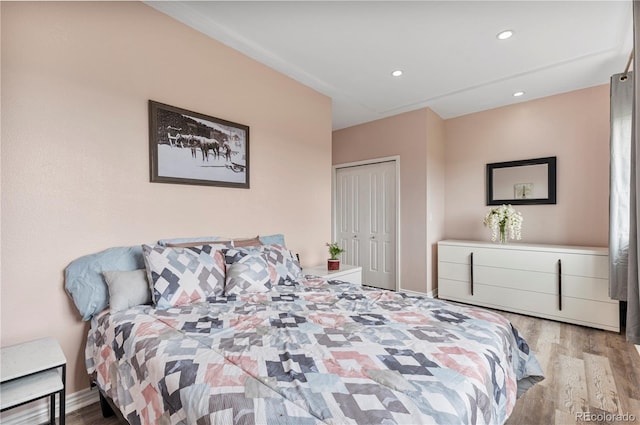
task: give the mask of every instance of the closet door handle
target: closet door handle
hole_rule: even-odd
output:
[[[562,266],[561,259],[559,259],[558,262],[558,307],[561,312],[562,309]]]
[[[473,252],[471,252],[470,255],[470,286],[471,296],[475,295],[474,294],[474,269]]]

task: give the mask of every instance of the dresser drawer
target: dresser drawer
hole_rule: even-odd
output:
[[[598,301],[606,303],[611,303],[617,306],[620,302],[610,299],[609,296],[608,279],[590,278],[568,275],[563,275],[562,280],[562,292],[563,296]]]
[[[559,290],[558,274],[482,266],[474,264],[474,284],[481,284],[509,288],[519,290],[538,292],[557,295]],[[618,303],[608,297],[608,280],[602,279],[562,274],[562,293],[566,296],[612,303]],[[470,282],[470,265],[451,263],[440,263],[438,272],[439,279],[445,279]]]
[[[444,262],[464,264],[470,264],[470,253],[475,250],[473,247],[463,246],[454,246],[439,244],[438,247],[438,262]]]
[[[470,295],[470,285],[465,282],[443,280],[439,289],[439,297],[444,299],[489,307],[501,310],[516,312],[540,317],[615,331],[619,331],[619,315],[617,303],[595,301],[563,296],[562,301],[562,311],[558,307],[558,295],[548,294],[480,284],[474,285],[474,296]]]
[[[520,251],[516,249],[512,250],[499,250],[483,249],[474,254],[474,264],[486,266],[556,274],[559,269],[559,260],[561,263],[563,274],[578,276],[602,278],[608,278],[608,256],[603,256],[570,254],[558,252]]]
[[[514,249],[505,249],[505,246],[490,247],[456,246],[440,245],[438,252],[440,262],[464,264],[470,264],[472,252],[474,265],[551,273],[556,273],[558,269],[558,261],[561,261],[563,274],[608,279],[608,255],[576,254],[562,252],[527,250],[520,250],[514,245]]]

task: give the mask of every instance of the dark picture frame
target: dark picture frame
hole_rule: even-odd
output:
[[[486,205],[500,205],[504,204],[521,205],[556,204],[556,179],[557,157],[546,157],[523,160],[495,163],[486,164]],[[512,195],[509,197],[500,197],[494,194],[494,188],[496,181],[496,172],[505,169],[510,169],[510,171],[523,170],[523,175],[526,176],[526,169],[530,166],[538,166],[540,165],[546,166],[546,192],[547,196],[542,197],[519,199]],[[507,182],[508,185],[520,187],[534,184],[525,182],[527,176],[517,181],[511,181]]]
[[[249,159],[249,126],[244,125],[154,101],[149,99],[149,130],[150,182],[163,183],[217,186],[248,189],[250,172]]]

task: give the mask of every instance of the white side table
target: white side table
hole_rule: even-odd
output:
[[[339,280],[361,285],[362,283],[362,267],[358,266],[347,265],[341,264],[339,270],[333,271],[328,271],[326,264],[320,266],[303,268],[303,274],[308,275],[312,275],[321,277],[325,279],[334,280]]]
[[[45,338],[1,348],[0,353],[0,412],[46,397],[50,397],[50,423],[55,425],[55,395],[59,393],[59,425],[65,425],[66,359],[62,350],[56,340],[52,338]],[[61,374],[57,370],[61,368]]]

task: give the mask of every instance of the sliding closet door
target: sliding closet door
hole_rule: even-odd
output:
[[[363,266],[363,284],[389,289],[396,289],[396,170],[394,161],[336,169],[336,205],[335,226],[337,239],[346,250],[342,258],[343,263]]]

